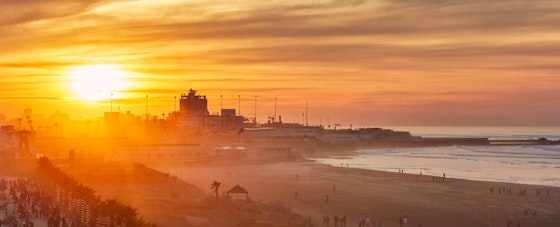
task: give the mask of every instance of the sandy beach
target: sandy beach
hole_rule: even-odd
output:
[[[348,226],[357,226],[360,219],[368,217],[382,227],[399,226],[400,218],[406,217],[410,226],[507,226],[507,222],[513,222],[514,226],[560,226],[560,188],[551,187],[475,181],[455,179],[443,179],[425,175],[400,173],[392,173],[358,169],[347,167],[334,167],[306,161],[260,164],[231,164],[164,167],[160,166],[152,166],[156,169],[169,173],[210,193],[210,184],[214,181],[222,182],[221,193],[225,192],[236,185],[240,185],[249,191],[249,196],[252,200],[266,202],[279,202],[294,212],[310,219],[314,226],[322,226],[322,216],[331,215],[331,226],[334,215],[348,217]],[[527,190],[527,195],[519,195],[520,190]],[[542,191],[540,195],[536,195],[538,190]],[[504,193],[498,188],[505,188]]]
[[[68,172],[71,176],[91,186],[102,199],[116,199],[137,208],[140,215],[146,220],[161,226],[173,227],[186,226],[305,226],[301,220],[310,220],[312,226],[323,226],[322,217],[331,216],[330,226],[334,226],[333,216],[347,216],[347,226],[357,226],[361,219],[368,217],[378,226],[400,226],[400,220],[406,216],[409,226],[509,226],[552,226],[560,226],[560,188],[543,186],[451,179],[415,174],[364,170],[345,166],[335,167],[304,160],[283,162],[219,162],[191,164],[153,164],[147,166],[168,174],[159,173],[143,168],[133,168],[131,164],[122,163],[81,165],[81,167]],[[226,192],[237,185],[247,189],[249,200],[256,201],[251,209],[239,209],[235,202],[224,201]],[[283,212],[269,213],[271,206],[280,206],[291,212],[300,215],[287,223],[285,217],[273,216]],[[223,200],[215,202],[211,184],[215,181],[221,182],[219,193]],[[235,195],[232,200],[244,200],[246,195]]]

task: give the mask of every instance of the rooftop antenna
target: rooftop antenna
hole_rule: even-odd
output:
[[[275,119],[276,119],[277,115],[277,97],[275,97],[275,107],[274,116],[273,123]]]

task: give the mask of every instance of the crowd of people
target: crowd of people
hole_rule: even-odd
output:
[[[32,218],[46,220],[48,227],[73,227],[75,226],[73,222],[67,220],[65,216],[61,211],[52,198],[46,194],[36,182],[32,180],[19,178],[11,180],[1,179],[0,182],[0,200],[2,200],[5,206],[5,215],[3,222],[11,223],[15,222],[25,227],[31,227],[35,225],[31,219]]]

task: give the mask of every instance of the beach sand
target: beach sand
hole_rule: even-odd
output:
[[[215,181],[221,182],[220,194],[224,195],[237,184],[247,190],[251,200],[283,207],[310,220],[313,226],[322,226],[322,217],[330,214],[331,218],[335,215],[348,217],[347,226],[357,226],[360,219],[368,217],[384,227],[399,226],[399,220],[406,216],[409,226],[506,226],[509,221],[515,226],[560,226],[560,188],[554,187],[452,179],[441,180],[425,175],[365,170],[349,167],[335,167],[304,160],[284,162],[216,162],[204,164],[159,164],[145,165],[170,175],[158,173],[144,168],[131,168],[131,164],[80,165],[80,169],[68,170],[72,176],[91,187],[104,199],[117,199],[138,209],[139,214],[148,221],[163,226],[256,226],[249,220],[257,220],[258,226],[291,226],[283,219],[266,212],[267,208],[254,212],[246,212],[231,205],[236,203],[215,202],[210,184]],[[512,191],[510,195],[498,192],[502,187]],[[519,190],[527,190],[527,195],[519,195]],[[236,195],[234,199],[245,199],[245,195]],[[11,166],[25,166],[20,161]],[[23,173],[31,172],[29,164]],[[15,174],[22,177],[26,174]],[[6,176],[12,176],[10,171]],[[542,193],[537,195],[537,189]]]
[[[560,226],[560,188],[550,187],[454,179],[434,180],[432,176],[419,176],[419,174],[393,173],[359,169],[348,167],[334,167],[307,161],[257,164],[221,164],[186,166],[151,166],[156,169],[168,173],[197,186],[202,190],[211,193],[210,184],[214,181],[222,182],[221,194],[238,184],[248,190],[250,199],[256,201],[280,203],[292,211],[310,219],[314,226],[322,226],[322,215],[331,215],[331,225],[333,224],[332,217],[345,215],[348,219],[347,226],[357,226],[360,219],[368,217],[385,227],[399,226],[399,218],[406,217],[410,226],[507,226],[508,221],[524,226]],[[510,195],[497,193],[500,186],[512,191]],[[527,195],[519,195],[519,190],[527,190]],[[541,195],[537,196],[537,189],[541,189]],[[490,187],[495,188],[491,194]]]

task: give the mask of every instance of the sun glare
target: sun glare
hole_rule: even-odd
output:
[[[85,65],[75,67],[69,72],[70,82],[70,86],[78,97],[84,100],[93,101],[122,97],[122,95],[119,91],[128,88],[131,82],[127,80],[130,76],[129,73],[123,70],[117,65]]]

